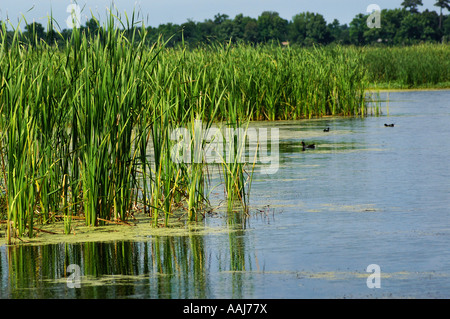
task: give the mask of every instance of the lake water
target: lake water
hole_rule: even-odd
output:
[[[130,241],[92,242],[69,244],[0,246],[0,298],[396,298],[450,298],[450,90],[382,93],[382,99],[389,98],[389,103],[382,103],[383,116],[363,118],[329,118],[256,124],[261,127],[278,127],[280,131],[280,163],[278,173],[270,175],[256,174],[252,185],[250,217],[244,220],[237,215],[228,217],[218,214],[204,219],[205,227],[228,230],[203,234],[193,231],[181,236],[156,236]],[[80,288],[71,288],[66,278],[76,274],[78,269],[81,276]],[[318,145],[315,150],[301,151],[301,140]],[[379,265],[379,272],[367,271],[368,265]],[[70,263],[81,268],[67,272]],[[395,123],[395,127],[385,127],[384,123]],[[323,132],[324,127],[330,127],[330,132]]]

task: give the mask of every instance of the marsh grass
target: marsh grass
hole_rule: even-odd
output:
[[[239,162],[243,150],[242,143],[249,121],[309,118],[326,115],[363,116],[367,114],[367,102],[364,94],[368,80],[358,49],[331,48],[293,49],[271,45],[254,47],[244,44],[235,46],[218,44],[192,49],[184,47],[168,49],[162,41],[148,45],[146,27],[136,28],[134,18],[126,26],[111,13],[107,22],[94,33],[74,29],[64,46],[30,39],[25,42],[20,30],[16,30],[11,40],[6,38],[6,26],[3,22],[0,55],[0,142],[3,189],[9,241],[16,236],[33,236],[34,223],[48,224],[62,217],[65,223],[65,233],[72,233],[72,218],[84,218],[86,226],[97,226],[109,221],[125,221],[139,210],[150,217],[152,226],[167,226],[174,213],[187,215],[187,221],[196,221],[208,207],[208,165],[197,150],[203,146],[196,123],[202,122],[206,131],[214,123],[225,123],[225,128],[240,133],[232,139],[236,142],[223,145],[231,159],[222,163],[224,191],[230,212],[239,204],[247,213],[254,163]],[[171,129],[185,126],[191,133],[191,161],[175,163],[170,156],[175,143],[170,137]]]
[[[194,87],[206,92],[213,89],[226,92],[216,115],[216,119],[228,120],[227,116],[231,113],[229,105],[236,105],[234,111],[237,117],[255,120],[281,120],[307,118],[326,115],[364,116],[367,106],[364,99],[364,92],[367,87],[367,76],[362,54],[362,49],[337,47],[316,47],[308,49],[299,49],[283,48],[275,45],[253,46],[242,44],[234,46],[215,45],[191,49],[187,52],[177,49],[166,49],[164,56],[164,64],[168,64],[170,69],[174,69],[184,55],[183,70],[190,81],[195,81]],[[191,105],[182,104],[178,105],[185,110]],[[213,113],[211,109],[206,111],[205,115]],[[172,90],[173,95],[178,92]]]
[[[369,47],[364,49],[362,56],[367,69],[367,75],[371,87],[387,89],[407,88],[450,87],[450,45],[446,44],[421,44],[419,45],[400,47]]]

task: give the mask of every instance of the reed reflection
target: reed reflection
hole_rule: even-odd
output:
[[[0,298],[110,298],[127,296],[143,298],[205,298],[210,296],[210,285],[208,276],[207,261],[204,236],[193,233],[187,236],[155,236],[144,242],[121,241],[107,242],[87,242],[80,244],[70,244],[66,243],[38,246],[15,245],[2,247],[0,251]],[[74,264],[80,267],[81,289],[68,288],[67,279],[71,274],[67,267]]]
[[[0,298],[124,298],[209,298],[230,294],[234,298],[241,298],[247,293],[252,284],[248,282],[252,266],[252,256],[248,255],[249,241],[247,228],[248,222],[248,214],[234,211],[226,213],[223,220],[229,230],[225,232],[206,234],[192,229],[184,235],[174,236],[151,236],[145,241],[125,241],[66,243],[43,245],[17,245],[0,247]],[[73,265],[79,270],[81,288],[69,287],[68,281],[74,274]],[[224,246],[216,245],[218,239]]]

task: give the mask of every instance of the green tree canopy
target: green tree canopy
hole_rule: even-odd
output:
[[[290,30],[290,39],[294,42],[307,45],[314,43],[327,44],[330,40],[330,32],[328,28],[327,29],[327,24],[323,16],[319,14],[308,12],[304,13],[301,13],[294,16]]]
[[[284,41],[287,35],[287,31],[288,21],[280,17],[278,12],[266,11],[259,16],[257,21],[258,27],[258,38],[259,42],[263,42],[273,40],[280,41]]]
[[[367,17],[369,16],[362,14],[358,14],[358,15],[354,17],[352,21],[350,23],[349,32],[350,42],[356,45],[362,45],[367,44],[365,40],[364,35],[369,29],[367,26]]]
[[[439,7],[440,9],[439,25],[439,29],[443,28],[442,27],[443,12],[443,9],[448,9],[446,10],[450,11],[450,0],[437,0],[435,4],[433,5]]]
[[[44,27],[39,23],[34,22],[25,26],[26,36],[30,41],[38,41],[42,39],[46,38],[46,33]]]
[[[422,0],[404,0],[401,5],[406,9],[410,9],[408,10],[413,13],[418,13],[418,6],[423,6]]]
[[[242,14],[237,14],[233,21],[231,37],[235,40],[243,40],[247,42],[256,42],[258,36],[257,27],[257,20],[250,17],[246,17]]]
[[[422,0],[403,0],[401,8],[391,9],[382,9],[381,14],[381,28],[372,28],[367,26],[367,22],[370,15],[361,13],[355,16],[349,24],[340,24],[336,18],[329,24],[320,13],[306,12],[295,14],[290,21],[280,17],[279,12],[266,11],[256,18],[237,14],[232,20],[227,14],[219,13],[210,19],[206,19],[202,22],[197,22],[190,20],[180,25],[171,23],[161,24],[156,27],[146,27],[150,32],[145,39],[150,45],[158,41],[160,37],[171,47],[181,43],[183,38],[190,47],[213,41],[217,41],[223,43],[230,40],[234,42],[242,41],[255,44],[273,41],[281,42],[288,41],[295,45],[327,44],[332,43],[363,45],[379,43],[390,45],[405,44],[423,42],[445,42],[450,40],[450,17],[445,10],[450,11],[450,0],[435,0],[436,11],[427,9],[422,12],[418,12],[418,7],[422,5]],[[22,39],[32,44],[44,38],[49,44],[57,43],[62,46],[73,31],[69,28],[56,33],[50,22],[47,33],[39,22],[26,25]],[[93,17],[85,22],[85,26],[80,27],[81,32],[96,33],[103,28],[98,20]],[[139,36],[139,32],[135,33],[133,29],[140,27],[133,25],[123,33],[125,37]],[[8,39],[11,32],[7,31]]]
[[[330,42],[336,42],[342,44],[350,44],[348,26],[345,24],[341,25],[337,19],[334,19],[332,23],[328,24],[327,27],[329,34],[330,38]]]

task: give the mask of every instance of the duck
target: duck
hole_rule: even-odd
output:
[[[394,126],[393,122],[392,124],[386,124],[385,122],[384,126],[387,127],[394,127]]]
[[[306,145],[304,141],[301,142],[303,150],[308,149],[315,149],[316,146],[314,145],[316,144],[312,144]]]
[[[330,128],[328,127],[323,130],[325,132],[329,132]]]

